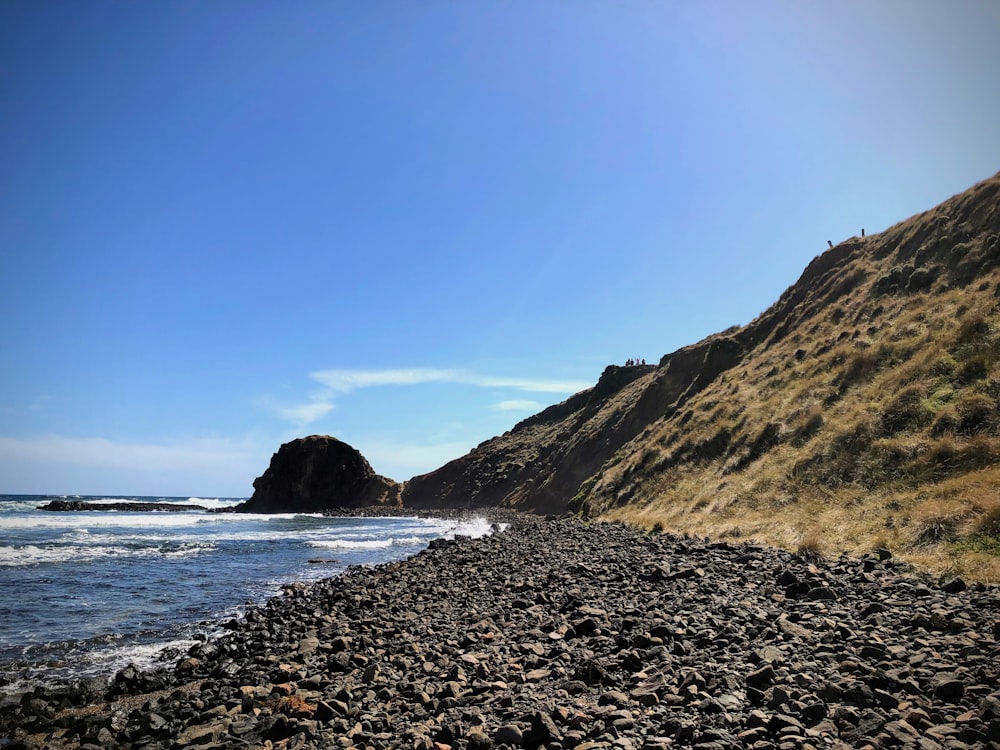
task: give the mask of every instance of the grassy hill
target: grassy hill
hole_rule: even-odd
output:
[[[927,569],[1000,581],[1000,174],[932,209],[874,235],[845,241],[816,258],[775,304],[750,324],[725,331],[664,357],[656,367],[608,367],[596,386],[527,420],[439,470],[409,481],[402,492],[406,505],[500,505],[546,511],[572,510],[716,538],[749,539],[810,552],[858,554],[881,546]]]

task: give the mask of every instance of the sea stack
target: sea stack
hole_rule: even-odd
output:
[[[269,468],[253,482],[254,492],[250,499],[236,507],[236,511],[249,513],[320,512],[331,509],[398,504],[399,485],[392,480],[377,474],[362,454],[350,445],[330,436],[314,435],[293,440],[282,445],[272,457]]]

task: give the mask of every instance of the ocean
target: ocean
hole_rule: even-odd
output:
[[[462,534],[478,536],[489,531],[486,519],[463,521],[411,518],[341,518],[307,514],[256,515],[190,511],[120,512],[108,511],[46,512],[36,507],[53,500],[68,499],[95,502],[145,502],[195,504],[211,509],[232,507],[243,499],[218,498],[33,496],[0,495],[0,699],[36,685],[92,677],[109,677],[130,662],[143,667],[176,660],[199,639],[212,636],[225,621],[279,593],[285,585],[333,576],[352,565],[372,565],[405,558],[423,550],[431,539]]]

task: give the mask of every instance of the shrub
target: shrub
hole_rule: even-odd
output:
[[[996,405],[992,398],[983,393],[969,393],[962,396],[955,404],[958,419],[957,430],[963,434],[969,435],[986,432],[994,434],[997,430],[997,412]]]
[[[988,335],[990,330],[989,325],[985,318],[981,315],[977,313],[966,316],[960,323],[955,339],[956,344],[961,345],[966,345],[983,340]]]
[[[881,417],[881,428],[884,434],[889,435],[914,427],[920,427],[926,424],[931,416],[930,412],[924,404],[924,389],[918,386],[910,386],[900,391],[885,408]]]
[[[964,385],[969,385],[986,378],[989,371],[990,362],[988,357],[984,354],[976,354],[964,362],[959,369],[956,378],[957,382]]]
[[[906,291],[913,292],[924,291],[931,288],[938,274],[938,270],[935,266],[930,268],[916,268],[910,275],[906,285]]]
[[[806,412],[803,416],[803,420],[796,432],[797,440],[804,441],[820,430],[824,424],[823,409],[819,404],[813,404]]]
[[[960,420],[955,410],[949,407],[939,412],[930,428],[931,434],[936,437],[958,433]]]
[[[976,525],[975,535],[979,536],[988,537],[996,540],[1000,540],[1000,503],[981,516]]]
[[[823,557],[822,542],[820,535],[815,532],[808,532],[800,541],[795,554],[802,559],[808,561],[817,561]]]
[[[850,385],[869,379],[877,369],[879,360],[875,352],[866,348],[859,350],[854,350],[847,358],[838,381],[841,392],[845,391]]]
[[[950,516],[937,516],[925,520],[919,526],[914,541],[914,546],[922,547],[956,540],[957,536],[958,519]]]

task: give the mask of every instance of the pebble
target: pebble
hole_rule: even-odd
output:
[[[1000,589],[956,578],[939,585],[915,575],[886,553],[818,561],[751,544],[725,544],[669,534],[652,535],[621,525],[519,515],[503,533],[433,545],[409,560],[362,568],[306,586],[296,586],[227,625],[225,634],[198,644],[172,668],[148,673],[128,667],[108,686],[33,692],[0,709],[0,745],[26,748],[174,748],[313,747],[427,750],[720,748],[1000,748]]]

